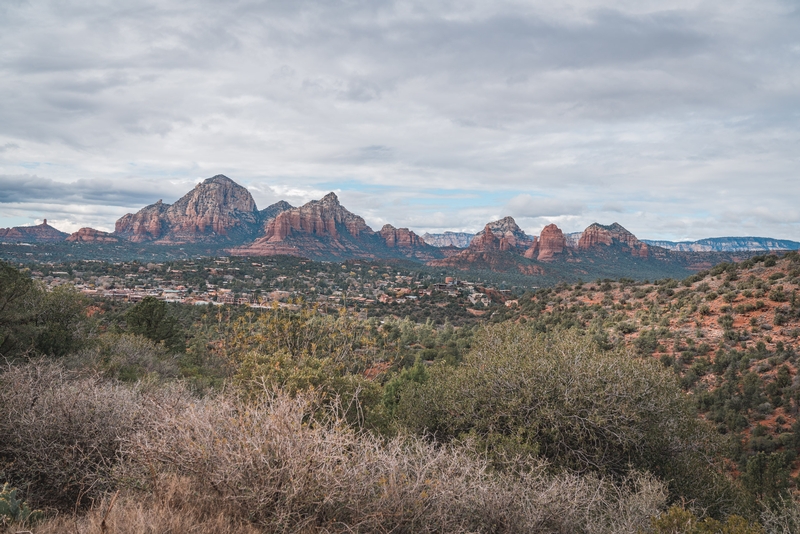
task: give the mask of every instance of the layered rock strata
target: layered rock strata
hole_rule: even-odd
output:
[[[91,228],[85,227],[72,234],[66,238],[66,242],[83,243],[116,243],[120,241],[120,239],[109,233],[101,231]]]

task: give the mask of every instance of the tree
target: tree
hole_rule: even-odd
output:
[[[35,345],[36,331],[35,319],[36,315],[36,308],[35,303],[38,296],[38,289],[30,278],[5,262],[0,261],[0,356],[13,357],[34,349]]]
[[[166,349],[172,352],[185,352],[186,348],[184,332],[174,317],[169,314],[166,303],[155,298],[148,296],[131,308],[126,314],[127,329],[130,333],[142,335],[158,343],[163,342]]]

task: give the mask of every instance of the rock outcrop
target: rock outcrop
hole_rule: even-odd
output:
[[[466,248],[475,236],[475,234],[463,232],[453,232],[448,231],[438,234],[425,233],[422,237],[425,242],[430,245],[436,247],[447,247]]]
[[[388,257],[405,257],[423,259],[442,257],[437,249],[428,245],[418,236],[407,229],[396,229],[390,225],[385,226],[381,232],[376,233],[366,224],[363,218],[352,213],[341,205],[335,193],[331,192],[320,200],[312,201],[302,206],[281,212],[267,225],[264,235],[250,244],[229,250],[232,254],[254,256],[288,254],[317,258],[338,257],[342,258],[353,257],[371,258]]]
[[[135,214],[127,214],[116,222],[115,235],[137,242],[153,241],[157,243],[185,243],[225,241],[243,242],[256,237],[260,230],[261,217],[249,191],[223,175],[217,175],[198,184],[193,190],[171,205],[165,204],[161,201],[146,207]]]
[[[265,229],[267,225],[281,213],[294,208],[288,202],[281,200],[271,205],[264,209],[259,211],[259,217]]]
[[[609,247],[614,246],[629,249],[630,254],[636,257],[647,258],[649,253],[649,248],[647,244],[639,240],[631,233],[617,223],[607,226],[601,225],[597,223],[592,223],[582,234],[577,247],[580,250],[589,250],[601,246]]]
[[[72,234],[66,238],[66,242],[85,243],[116,243],[120,241],[120,239],[109,233],[101,231],[91,228],[85,227]]]
[[[508,216],[502,219],[488,223],[485,228],[476,235],[473,241],[478,240],[484,234],[490,231],[493,235],[504,243],[500,247],[505,247],[504,250],[508,250],[513,247],[517,247],[528,248],[533,240],[518,226],[512,217]]]
[[[0,240],[14,242],[27,242],[36,243],[59,242],[63,241],[70,235],[62,232],[47,224],[47,219],[44,219],[42,224],[31,226],[24,226],[8,228],[0,228]]]
[[[566,240],[562,231],[554,224],[549,224],[543,228],[538,240],[538,247],[537,260],[542,261],[551,261],[555,256],[563,253],[566,246]]]
[[[126,214],[115,223],[115,234],[121,237],[137,243],[149,241],[155,241],[161,238],[167,234],[169,230],[169,225],[166,214],[170,204],[165,204],[161,200],[144,208],[133,214]]]

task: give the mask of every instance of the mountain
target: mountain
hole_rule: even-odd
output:
[[[121,240],[112,234],[94,229],[90,228],[81,228],[80,230],[70,235],[66,239],[67,242],[87,243],[117,243]]]
[[[649,254],[649,249],[647,244],[636,238],[633,234],[617,223],[607,226],[601,225],[597,223],[593,223],[583,231],[579,240],[577,248],[581,250],[587,250],[598,246],[615,247],[620,247],[632,255],[643,258],[647,258]]]
[[[692,252],[730,252],[753,251],[800,250],[800,242],[760,237],[721,237],[703,239],[696,241],[686,241],[680,242],[649,240],[642,240],[647,244],[664,248],[668,250]]]
[[[380,232],[373,231],[360,216],[355,215],[341,205],[335,193],[331,192],[320,200],[314,200],[300,207],[283,211],[267,224],[264,235],[250,244],[230,249],[230,254],[258,256],[286,254],[307,257],[315,259],[360,257],[365,258],[389,258],[393,257],[426,260],[441,257],[439,250],[427,244],[413,232],[405,228],[397,229],[390,225],[385,225]]]
[[[425,233],[422,237],[427,244],[437,247],[449,247],[466,248],[475,236],[474,234],[463,232],[455,232],[447,231],[443,233],[435,234]]]
[[[161,200],[144,208],[135,214],[127,214],[116,222],[114,235],[138,243],[150,241],[161,244],[172,244],[206,242],[228,242],[241,243],[255,238],[260,233],[262,218],[249,191],[224,175],[217,175],[198,184],[195,188],[173,204],[164,204]]]
[[[689,274],[697,258],[669,252],[657,247],[649,247],[617,223],[607,226],[594,223],[581,233],[579,239],[569,238],[554,224],[545,226],[538,237],[530,238],[521,231],[511,217],[490,223],[474,238],[468,247],[451,256],[431,261],[427,264],[436,267],[447,267],[462,270],[489,270],[501,272],[515,272],[555,279],[585,279],[626,276],[645,278],[684,277]]]
[[[0,228],[0,240],[10,242],[27,242],[36,243],[59,242],[63,241],[70,235],[62,232],[47,224],[47,219],[44,219],[43,223],[35,226],[24,226],[8,228]]]
[[[260,220],[261,220],[265,230],[268,223],[277,217],[281,213],[294,208],[288,202],[281,200],[258,212]]]

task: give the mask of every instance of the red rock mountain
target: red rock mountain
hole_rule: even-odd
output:
[[[508,216],[502,219],[488,223],[482,231],[477,234],[473,241],[479,239],[486,233],[491,233],[494,237],[499,240],[501,249],[508,250],[514,247],[519,247],[528,248],[534,240],[523,231],[516,223],[512,217]],[[492,238],[484,239],[484,244],[479,246],[488,246]]]
[[[566,240],[562,231],[554,224],[549,224],[543,228],[538,240],[538,252],[537,259],[540,261],[550,261],[556,256],[562,254],[566,247]]]
[[[43,223],[35,226],[25,226],[9,228],[0,228],[0,240],[14,242],[58,242],[63,241],[70,235],[62,232],[47,224],[47,219],[44,219]]]
[[[248,245],[230,249],[231,254],[257,256],[285,254],[305,256],[312,258],[341,257],[362,257],[367,258],[390,257],[407,257],[421,259],[441,258],[441,252],[426,244],[419,236],[407,229],[397,229],[388,224],[378,233],[374,232],[361,217],[350,212],[340,204],[337,195],[331,192],[320,200],[312,201],[300,207],[283,211],[267,224],[264,235]]]
[[[256,237],[260,229],[261,216],[249,191],[223,175],[217,175],[202,182],[172,205],[165,204],[161,201],[146,207],[135,214],[127,214],[117,221],[115,228],[115,235],[137,242],[153,241],[159,244],[225,241],[245,241]]]
[[[525,274],[541,274],[560,267],[548,268],[547,264],[561,265],[565,262],[578,264],[597,260],[604,264],[629,255],[639,259],[655,258],[650,248],[616,222],[608,227],[594,223],[584,231],[576,247],[555,224],[546,225],[537,238],[530,238],[522,232],[511,217],[487,224],[483,231],[478,233],[467,248],[441,259],[428,262],[432,266],[462,269],[489,269],[497,271],[516,270]]]
[[[636,238],[633,234],[617,223],[607,226],[601,225],[597,223],[592,223],[582,234],[577,247],[580,250],[588,250],[603,246],[616,246],[624,249],[628,249],[631,255],[642,258],[647,258],[649,254],[649,248],[647,244]]]
[[[82,228],[65,239],[67,242],[90,243],[116,243],[120,241],[120,239],[109,233],[90,228]]]

